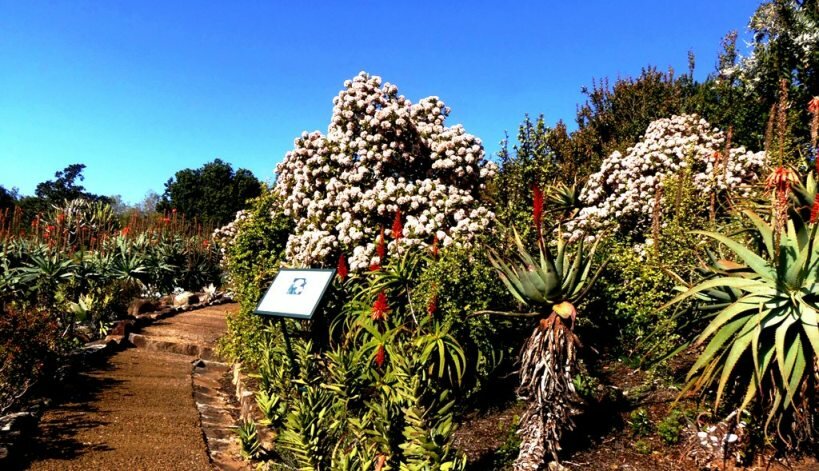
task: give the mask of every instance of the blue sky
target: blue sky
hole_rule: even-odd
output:
[[[72,162],[86,163],[85,187],[96,194],[121,194],[126,201],[139,202],[149,189],[162,193],[163,183],[179,169],[198,166],[217,157],[254,172],[261,180],[272,180],[274,169],[301,130],[326,130],[334,97],[345,81],[363,69],[395,84],[413,102],[430,95],[440,96],[453,110],[448,124],[460,123],[483,140],[488,153],[495,153],[506,129],[513,135],[524,114],[544,113],[548,121],[573,120],[576,104],[582,100],[580,89],[594,78],[636,75],[645,64],[686,72],[688,50],[696,52],[698,79],[713,70],[721,37],[732,28],[743,32],[758,2],[733,0],[526,2],[339,1],[285,2],[261,1],[218,2],[202,1],[0,1],[0,185],[31,194],[37,184]]]

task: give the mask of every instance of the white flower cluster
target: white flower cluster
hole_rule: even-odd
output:
[[[496,165],[486,161],[482,142],[459,126],[445,127],[445,121],[450,111],[438,97],[425,98],[415,105],[398,93],[396,85],[381,82],[381,78],[361,72],[335,97],[332,119],[326,136],[318,132],[302,133],[277,169],[278,178],[274,190],[284,199],[283,212],[295,220],[296,226],[288,241],[286,255],[291,263],[310,265],[336,261],[328,259],[340,253],[347,254],[349,269],[356,271],[380,262],[375,254],[377,238],[382,228],[390,236],[394,215],[400,210],[403,227],[402,236],[397,243],[393,237],[388,237],[388,253],[399,252],[405,247],[431,244],[436,235],[442,245],[459,244],[468,245],[475,234],[484,230],[495,216],[478,202],[478,194],[487,179],[496,173]]]
[[[731,148],[727,160],[722,156],[725,139],[724,134],[696,115],[683,115],[654,121],[650,124],[641,140],[624,155],[616,151],[604,160],[599,171],[591,176],[581,193],[580,199],[585,206],[567,226],[569,238],[574,239],[582,237],[593,238],[596,232],[605,228],[625,229],[643,234],[651,222],[657,188],[663,186],[664,177],[675,175],[689,166],[694,187],[704,195],[729,189],[744,197],[750,190],[746,184],[757,180],[765,159],[765,152],[749,152],[743,147]]]
[[[212,239],[218,244],[221,254],[223,263],[227,249],[233,244],[244,221],[248,220],[252,216],[247,210],[241,210],[236,213],[234,220],[224,226],[215,229],[212,235]]]

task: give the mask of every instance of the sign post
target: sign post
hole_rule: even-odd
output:
[[[267,317],[278,317],[280,321],[285,343],[286,350],[290,361],[291,370],[296,373],[296,366],[286,325],[285,318],[308,320],[312,319],[316,312],[324,295],[329,287],[335,274],[335,269],[281,269],[271,285],[258,303],[254,313]]]

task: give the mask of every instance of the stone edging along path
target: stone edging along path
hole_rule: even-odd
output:
[[[230,366],[213,360],[213,343],[224,331],[225,312],[236,308],[198,305],[188,309],[170,308],[161,313],[141,314],[132,320],[121,322],[105,340],[88,346],[77,363],[92,367],[81,368],[56,388],[54,405],[43,412],[25,413],[24,428],[15,432],[19,441],[26,442],[13,461],[0,459],[0,468],[25,467],[32,469],[204,469],[249,469],[238,457],[238,445],[234,432],[239,412],[230,390]],[[133,344],[136,348],[123,348]]]

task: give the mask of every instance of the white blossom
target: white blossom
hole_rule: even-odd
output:
[[[731,148],[726,160],[719,152],[724,152],[725,137],[723,133],[713,128],[704,120],[693,114],[657,120],[651,123],[639,142],[627,150],[626,156],[616,151],[604,160],[599,171],[591,175],[581,193],[581,202],[585,205],[576,218],[567,224],[567,234],[572,239],[591,236],[605,228],[623,229],[622,222],[629,221],[628,229],[638,233],[645,231],[650,224],[656,191],[666,176],[676,175],[689,166],[693,185],[703,195],[730,189],[740,196],[748,196],[750,184],[759,178],[759,172],[765,161],[765,152],[749,152],[743,147]]]
[[[485,230],[495,215],[479,204],[478,195],[485,182],[496,173],[496,166],[486,160],[481,141],[458,125],[447,127],[443,124],[450,111],[438,97],[425,98],[414,104],[398,93],[396,86],[363,72],[345,83],[345,87],[333,101],[333,114],[326,135],[319,132],[304,133],[294,141],[294,147],[277,167],[277,181],[273,190],[283,198],[282,211],[294,218],[295,228],[287,243],[286,256],[289,263],[308,265],[335,263],[328,257],[346,254],[351,271],[365,269],[376,259],[376,240],[382,227],[388,236],[396,210],[400,210],[404,224],[404,234],[399,243],[389,242],[388,253],[398,253],[405,247],[430,245],[436,234],[443,246],[454,244],[469,245],[475,234]]]

